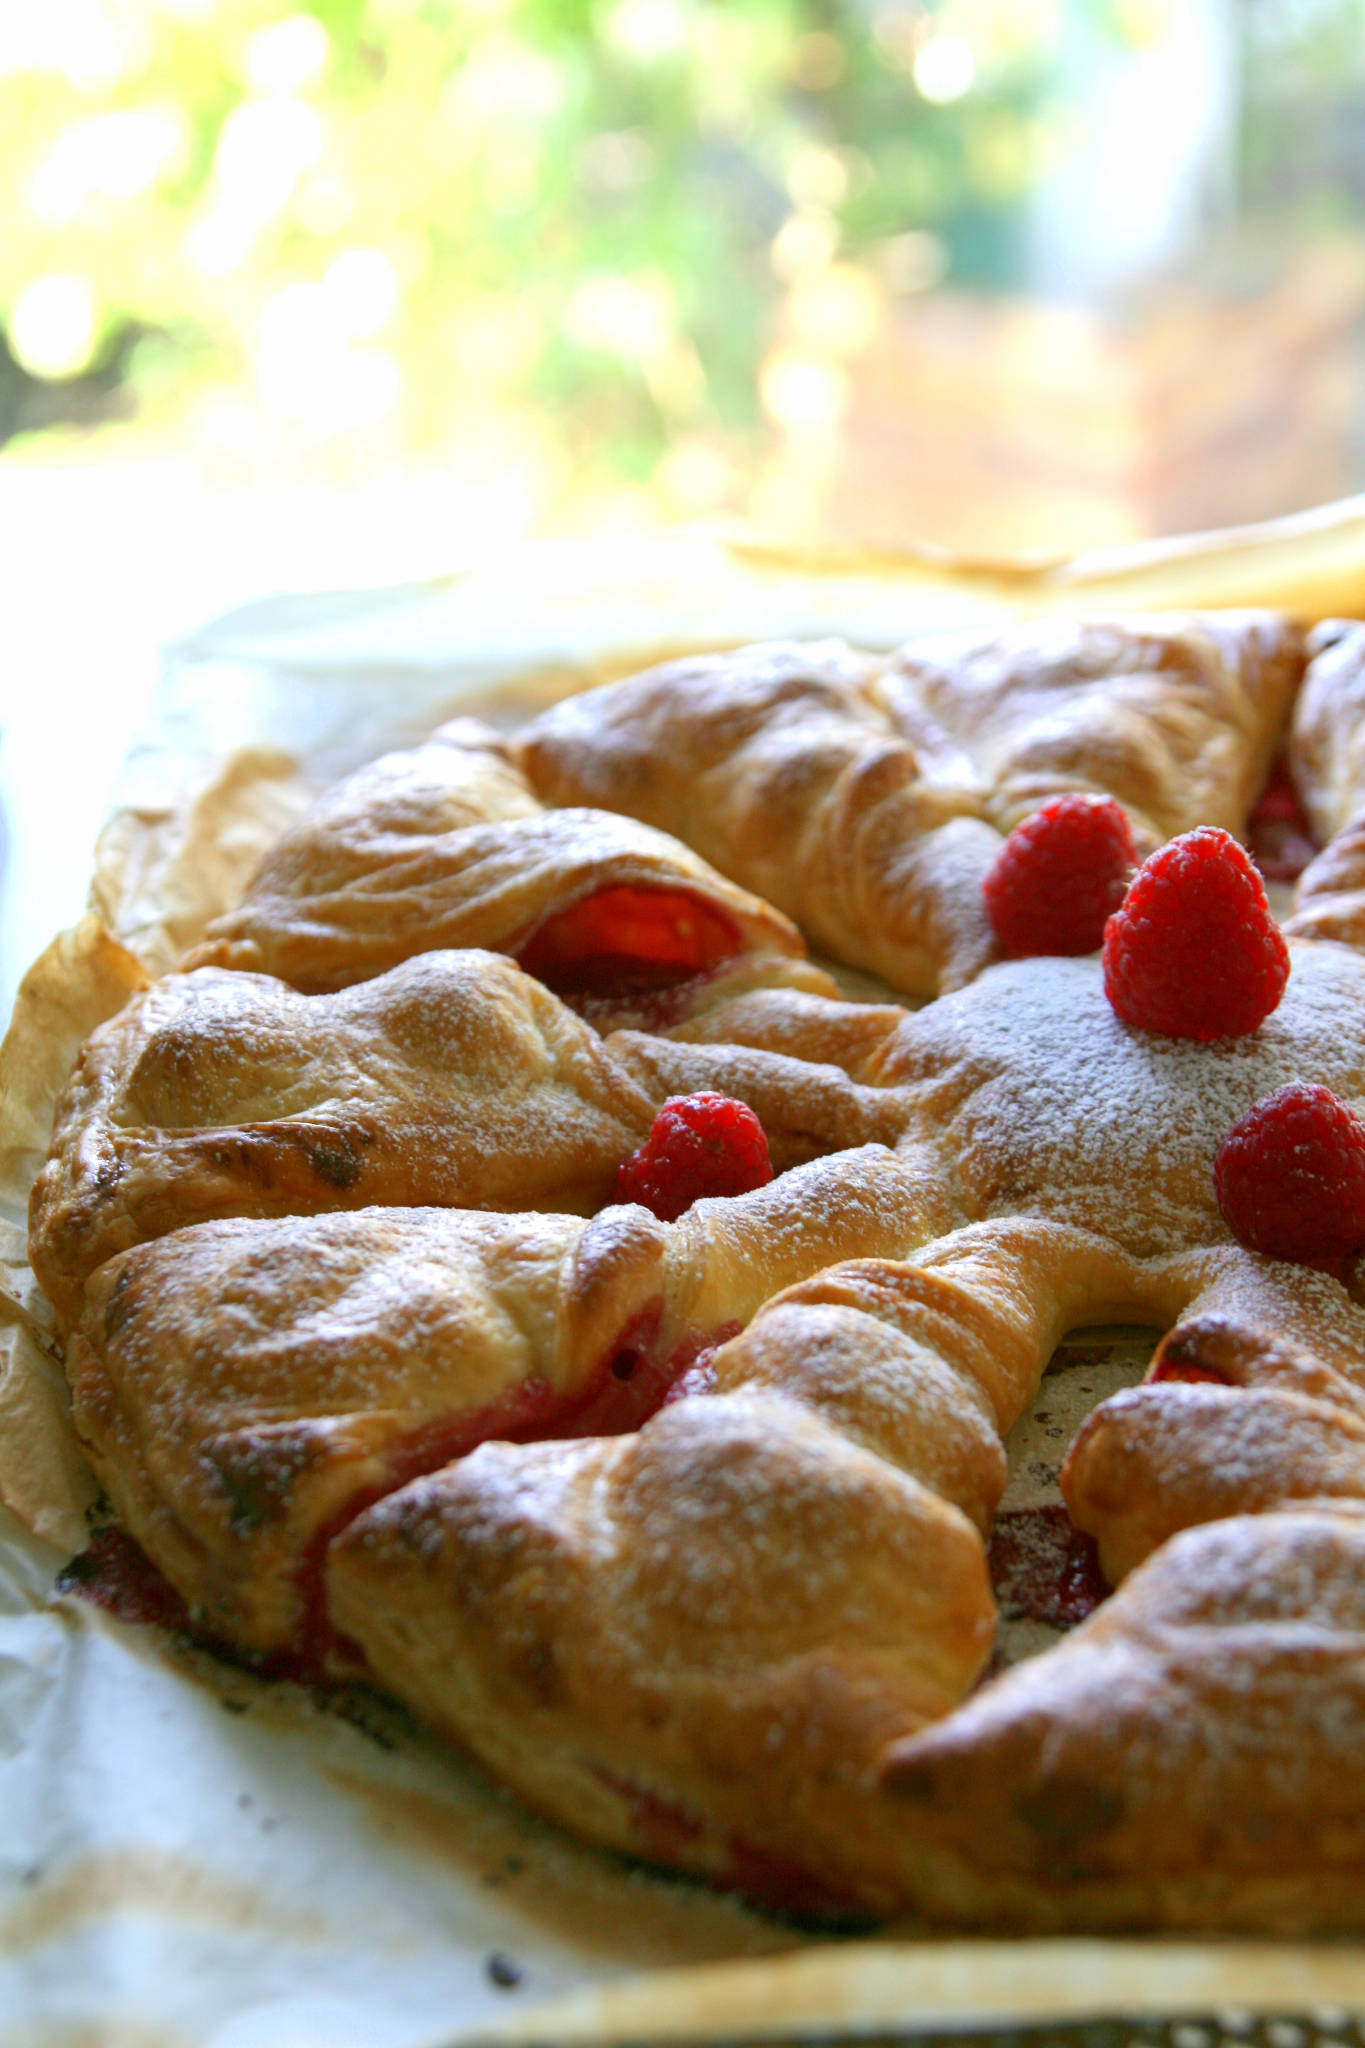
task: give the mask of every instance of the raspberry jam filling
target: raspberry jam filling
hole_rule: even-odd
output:
[[[1178,1348],[1171,1348],[1156,1362],[1148,1376],[1148,1384],[1168,1382],[1173,1383],[1231,1385],[1223,1373],[1199,1363],[1194,1359],[1181,1357]]]
[[[58,1591],[82,1596],[117,1619],[133,1623],[152,1623],[174,1633],[192,1634],[191,1616],[185,1602],[123,1529],[111,1524],[95,1531],[86,1549],[66,1566],[57,1579]]]
[[[1070,1629],[1088,1617],[1109,1592],[1100,1569],[1095,1539],[1074,1529],[1064,1506],[1048,1504],[998,1514],[988,1546],[988,1566],[1003,1619],[1040,1621],[1058,1629]]]
[[[241,1651],[196,1621],[183,1599],[129,1535],[114,1525],[98,1531],[85,1551],[66,1568],[58,1582],[61,1589],[85,1597],[123,1621],[153,1623],[187,1637],[264,1676],[316,1682],[339,1670],[360,1671],[364,1655],[333,1627],[328,1609],[325,1580],[327,1554],[333,1542],[364,1512],[395,1491],[462,1458],[487,1441],[519,1443],[628,1434],[638,1429],[681,1389],[690,1394],[711,1390],[693,1371],[741,1326],[730,1322],[711,1332],[687,1331],[666,1355],[654,1348],[663,1306],[654,1302],[629,1324],[582,1390],[567,1400],[542,1379],[527,1380],[475,1412],[425,1423],[392,1443],[384,1454],[384,1477],[356,1490],[310,1534],[297,1563],[295,1580],[303,1613],[297,1637],[288,1649],[262,1655]]]
[[[722,1841],[723,1867],[709,1872],[710,1880],[724,1890],[733,1890],[764,1910],[799,1920],[851,1926],[868,1924],[872,1916],[847,1893],[813,1873],[737,1836],[727,1835]],[[594,1766],[594,1776],[623,1803],[641,1855],[654,1862],[671,1863],[709,1832],[705,1819],[692,1810],[602,1766]]]
[[[719,908],[683,890],[625,886],[601,890],[548,917],[515,953],[518,964],[575,1009],[590,1015],[612,1004],[628,1003],[651,1011],[670,993],[707,975],[745,949],[739,926]]]
[[[1265,787],[1252,809],[1247,822],[1246,839],[1255,862],[1268,882],[1291,883],[1297,880],[1318,850],[1283,755],[1275,763]]]

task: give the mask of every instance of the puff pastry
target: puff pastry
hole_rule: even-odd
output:
[[[1359,945],[1365,940],[1365,627],[1336,620],[1321,627],[1313,637],[1314,653],[1295,709],[1288,753],[1294,781],[1321,851],[1300,876],[1287,929],[1297,935]]]
[[[1097,959],[990,962],[977,896],[981,869],[1014,819],[1062,788],[1109,789],[1151,840],[1203,820],[1240,828],[1268,766],[1305,659],[1296,631],[1265,615],[1026,628],[1002,641],[922,644],[883,664],[834,648],[761,650],[658,670],[556,710],[531,731],[521,757],[540,797],[612,805],[689,839],[740,887],[760,889],[831,953],[944,995],[917,1014],[782,980],[760,916],[744,983],[694,985],[657,1029],[599,1033],[506,957],[432,949],[395,966],[350,944],[402,867],[406,815],[420,871],[462,831],[447,784],[548,832],[506,749],[461,732],[434,745],[486,763],[382,766],[326,802],[210,942],[226,965],[172,976],[91,1041],[65,1100],[34,1208],[34,1256],[73,1330],[67,1355],[76,1427],[121,1518],[210,1629],[260,1656],[368,1672],[542,1808],[588,1836],[807,1914],[917,1912],[990,1926],[1330,1929],[1365,1925],[1365,1810],[1353,1788],[1365,1703],[1365,1289],[1234,1245],[1212,1198],[1212,1156],[1241,1112],[1288,1079],[1315,1079],[1365,1109],[1365,956],[1299,922],[1285,1000],[1251,1038],[1196,1046],[1129,1030],[1106,1005]],[[1062,1477],[1074,1525],[1094,1536],[1114,1595],[1060,1649],[981,1685],[996,1624],[985,1542],[1007,1477],[1004,1442],[1067,1328],[1117,1318],[1165,1331],[1148,1383],[1094,1411]],[[673,1225],[607,1201],[611,1172],[666,1096],[711,1086],[751,1103],[786,1171],[756,1194],[697,1204]],[[1321,832],[1356,816],[1350,635],[1321,636],[1297,717],[1294,766]],[[241,967],[305,958],[301,933],[325,900],[323,954],[374,978],[311,996]],[[308,1152],[367,1128],[344,1187]]]
[[[263,860],[240,905],[215,921],[184,963],[266,972],[307,993],[337,991],[429,949],[481,947],[513,954],[602,1028],[648,1019],[657,1029],[737,989],[765,985],[836,995],[834,983],[807,962],[799,936],[789,920],[712,869],[682,842],[607,811],[543,809],[518,770],[507,742],[477,720],[452,721],[417,749],[388,755],[330,790]]]
[[[1143,849],[1203,822],[1239,830],[1267,772],[1305,656],[1298,631],[1271,613],[1229,613],[1208,617],[1037,623],[988,640],[958,636],[920,640],[881,664],[834,642],[812,647],[775,645],[702,660],[677,662],[563,702],[530,728],[521,748],[529,779],[548,801],[612,807],[686,839],[719,868],[787,912],[824,953],[926,996],[963,985],[993,954],[979,888],[1006,832],[1051,796],[1075,790],[1108,792],[1124,805]]]
[[[618,1164],[641,1140],[686,1065],[706,1075],[717,1057],[698,1051],[651,1059],[652,1039],[602,1038],[537,980],[497,954],[471,950],[421,954],[373,980],[329,996],[303,996],[270,977],[205,968],[161,980],[92,1035],[57,1106],[52,1148],[30,1198],[31,1263],[66,1328],[75,1320],[87,1276],[115,1252],[201,1219],[302,1214],[380,1204],[591,1212],[607,1201]],[[726,1073],[743,1068],[778,1171],[823,1152],[895,1136],[900,1107],[883,1094],[854,1087],[842,1070],[784,1055],[745,1055],[732,1045],[723,1056]],[[780,992],[782,1033],[808,1037],[815,1021],[851,1054],[902,1013]],[[723,1006],[733,1031],[743,1000]]]

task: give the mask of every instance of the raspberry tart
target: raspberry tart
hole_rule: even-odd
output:
[[[1311,644],[1273,614],[1027,626],[994,638],[920,642],[884,661],[837,646],[757,648],[657,669],[558,706],[511,745],[463,723],[343,784],[268,857],[240,906],[88,1043],[65,1094],[31,1211],[33,1259],[65,1331],[75,1427],[123,1525],[214,1638],[318,1674],[363,1672],[580,1835],[815,1918],[903,1913],[989,1927],[1335,1930],[1365,1926],[1365,1819],[1354,1768],[1365,1733],[1365,1322],[1351,1174],[1365,1094],[1365,961],[1352,920],[1365,794],[1358,717],[1363,636],[1337,628]],[[997,1625],[987,1546],[1008,1475],[1005,1442],[1067,1330],[1119,1319],[1162,1332],[1148,1381],[1094,1409],[1068,1453],[1062,1491],[1109,1594],[1055,1650],[988,1677]],[[1108,840],[1084,929],[1002,938],[991,895],[1029,896],[1005,850],[1048,837],[1058,816]],[[1281,935],[1236,844],[1288,730],[1290,770],[1322,846]],[[1285,1182],[1287,1091],[1329,1130],[1313,1183],[1337,1222],[1267,1242],[1243,1219],[1304,1206]],[[914,999],[857,1002],[805,956],[804,943]]]

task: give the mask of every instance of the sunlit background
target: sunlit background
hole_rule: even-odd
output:
[[[1361,308],[1365,297],[1365,6],[1347,0],[399,0],[47,0],[0,10],[0,463],[35,492],[75,468],[111,523],[141,502],[236,501],[266,486],[286,525],[362,500],[383,561],[427,568],[532,532],[733,517],[781,534],[1045,550],[1284,510],[1352,488],[1362,472]]]
[[[1365,0],[292,0],[0,0],[0,829],[14,856],[0,867],[0,1009],[20,963],[81,906],[95,822],[154,685],[157,643],[213,611],[270,590],[377,583],[441,572],[530,535],[626,533],[681,522],[730,522],[788,538],[1052,552],[1288,511],[1365,485]]]

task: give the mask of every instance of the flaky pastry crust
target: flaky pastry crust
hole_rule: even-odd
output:
[[[524,779],[506,740],[476,720],[460,719],[442,727],[422,746],[383,757],[336,786],[265,856],[239,905],[213,922],[183,964],[268,973],[307,993],[332,992],[376,976],[423,951],[475,947],[526,957],[603,1029],[647,1016],[664,1024],[716,1005],[736,985],[786,987],[834,996],[834,983],[806,960],[800,936],[787,918],[710,867],[684,842],[607,810],[543,808]],[[652,905],[664,942],[657,981],[603,990],[583,973],[579,946],[561,936],[565,919],[605,895],[616,924]]]
[[[1212,1158],[1232,1121],[1287,1079],[1317,1079],[1365,1111],[1365,957],[1307,923],[1304,878],[1284,1002],[1250,1038],[1193,1047],[1123,1027],[1105,1002],[1097,959],[992,962],[978,884],[1006,829],[1048,796],[1078,787],[1117,795],[1146,842],[1206,821],[1243,830],[1305,661],[1295,629],[1254,614],[1051,625],[917,644],[884,662],[837,647],[760,649],[662,668],[557,708],[515,749],[464,726],[352,780],[281,846],[210,943],[224,964],[163,981],[89,1043],[65,1101],[34,1209],[34,1257],[67,1320],[75,1425],[121,1518],[210,1630],[261,1656],[370,1674],[541,1807],[587,1835],[805,1913],[914,1911],[983,1925],[1331,1929],[1364,1923],[1365,1823],[1350,1765],[1365,1708],[1365,1316],[1358,1279],[1276,1264],[1234,1245],[1212,1198]],[[622,811],[692,843],[669,872],[703,893],[703,860],[778,907],[666,1014],[643,1019],[605,985],[605,1038],[505,954],[548,968],[509,915],[479,953],[444,951],[477,833],[518,831],[544,923],[584,898],[574,811],[540,801]],[[1094,1411],[1062,1476],[1069,1511],[1118,1590],[1058,1650],[983,1684],[995,1628],[986,1543],[1006,1479],[1005,1441],[1067,1329],[1118,1318],[1164,1331],[1148,1382]],[[768,1127],[781,1176],[748,1196],[699,1202],[673,1225],[608,1201],[611,1174],[666,1096],[704,1087],[747,1101]],[[1358,810],[1349,636],[1322,635],[1300,704],[1292,761],[1310,812],[1343,852]],[[922,1011],[843,1002],[804,960],[782,912],[833,955],[940,998]],[[373,950],[391,890],[406,934],[406,965]],[[366,1131],[350,1178],[325,1171],[337,1133]]]
[[[710,861],[787,912],[823,952],[916,995],[961,987],[994,955],[980,887],[1007,831],[1050,797],[1078,790],[1111,794],[1127,809],[1143,850],[1201,822],[1238,829],[1265,778],[1305,656],[1299,632],[1273,613],[1228,613],[1197,619],[1042,621],[990,639],[958,635],[922,639],[881,663],[836,644],[762,646],[738,654],[672,663],[559,704],[530,728],[521,745],[528,776],[548,802],[600,804],[689,839]]]

